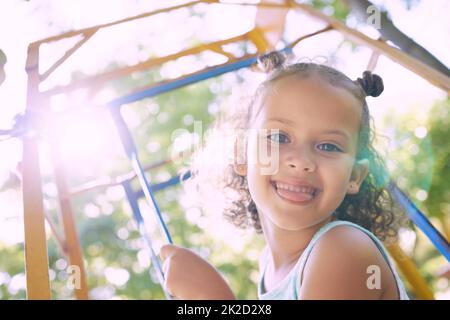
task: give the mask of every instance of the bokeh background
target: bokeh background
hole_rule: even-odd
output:
[[[449,100],[446,93],[385,57],[380,57],[375,71],[385,80],[385,92],[378,98],[368,100],[379,136],[377,147],[385,156],[393,178],[448,239],[450,235],[450,127]],[[256,8],[250,7],[199,5],[102,30],[41,86],[43,90],[94,74],[137,63],[152,57],[164,56],[198,44],[228,38],[253,29]],[[85,259],[91,299],[164,299],[163,294],[151,269],[150,260],[132,218],[131,211],[120,186],[109,186],[78,195],[73,201],[80,241]],[[11,128],[15,115],[25,110],[26,86],[25,62],[28,43],[50,36],[116,20],[187,1],[99,0],[92,1],[48,0],[35,1],[1,0],[0,5],[0,67],[3,67],[0,88],[0,128]],[[102,181],[128,172],[132,169],[124,155],[111,121],[105,110],[89,106],[119,96],[151,82],[172,78],[222,62],[219,55],[207,53],[180,59],[109,84],[98,96],[99,101],[90,101],[86,90],[56,96],[50,101],[54,110],[69,110],[61,120],[62,156],[69,170],[67,178],[72,188],[94,180]],[[261,74],[245,69],[124,106],[123,113],[136,141],[142,162],[148,165],[169,158],[174,147],[188,150],[193,142],[202,139],[194,131],[194,121],[201,121],[204,129],[223,111],[242,96],[248,96],[263,79]],[[207,214],[185,196],[182,187],[175,186],[155,194],[176,244],[196,249],[223,273],[240,299],[256,299],[257,261],[264,240],[250,231],[237,230],[217,215]],[[1,139],[0,144],[0,299],[25,299],[23,212],[21,185],[17,170],[22,156],[20,139]],[[397,27],[446,65],[450,65],[449,23],[450,1],[400,0],[389,1],[373,0],[374,4],[385,9]],[[293,51],[298,58],[325,61],[354,78],[361,76],[372,51],[345,40],[338,32],[333,31],[301,42]],[[421,231],[412,226],[401,230],[400,245],[414,261],[438,299],[450,299],[449,279],[440,273],[448,264]],[[67,286],[67,261],[47,226],[50,272],[53,299],[72,299],[73,295]],[[380,36],[375,29],[358,20],[343,0],[311,0],[303,1],[374,38]],[[46,143],[40,143],[45,209],[59,231],[57,195]],[[324,26],[301,13],[288,13],[284,38],[286,43]],[[51,65],[71,44],[70,39],[41,47],[41,61],[44,68]],[[165,181],[184,168],[179,164],[170,164],[148,171],[149,178],[155,182]],[[256,50],[243,44],[229,45],[229,50],[238,54]],[[190,133],[175,137],[173,131],[186,128]],[[145,215],[150,210],[144,201],[140,205]],[[162,242],[155,230],[156,243]]]

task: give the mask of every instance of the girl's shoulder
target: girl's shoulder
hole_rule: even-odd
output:
[[[348,222],[335,221],[325,226],[313,237],[310,250],[305,258],[305,264],[301,276],[301,288],[299,293],[300,299],[380,299],[386,291],[394,285],[396,280],[384,252],[384,248],[380,241],[367,230],[361,227]]]

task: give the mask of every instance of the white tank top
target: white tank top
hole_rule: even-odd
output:
[[[302,276],[305,265],[309,255],[311,252],[315,243],[319,240],[321,236],[334,227],[341,225],[347,225],[355,227],[367,234],[374,242],[386,260],[395,278],[399,294],[400,300],[409,300],[409,298],[402,282],[388,253],[382,243],[376,236],[366,229],[356,224],[346,221],[333,221],[321,227],[315,234],[295,265],[286,277],[282,281],[278,283],[276,287],[269,292],[265,292],[264,285],[264,276],[269,260],[269,252],[267,246],[263,251],[262,264],[260,272],[260,278],[258,284],[258,298],[262,300],[298,300]]]

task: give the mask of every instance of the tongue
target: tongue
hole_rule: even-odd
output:
[[[283,189],[277,189],[277,192],[281,197],[294,201],[302,202],[310,200],[313,198],[313,195],[307,193],[291,191]]]

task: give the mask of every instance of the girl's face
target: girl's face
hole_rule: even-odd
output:
[[[362,109],[360,103],[346,90],[331,85],[317,77],[298,79],[293,76],[289,76],[277,81],[268,89],[261,105],[258,109],[252,123],[247,148],[247,165],[235,167],[238,174],[246,175],[250,193],[256,205],[263,224],[271,223],[282,229],[297,230],[313,226],[327,219],[340,204],[347,193],[357,193],[360,185],[367,174],[367,160],[355,164],[355,157]],[[263,155],[270,154],[273,161],[278,153],[275,169],[268,174],[268,163]]]

